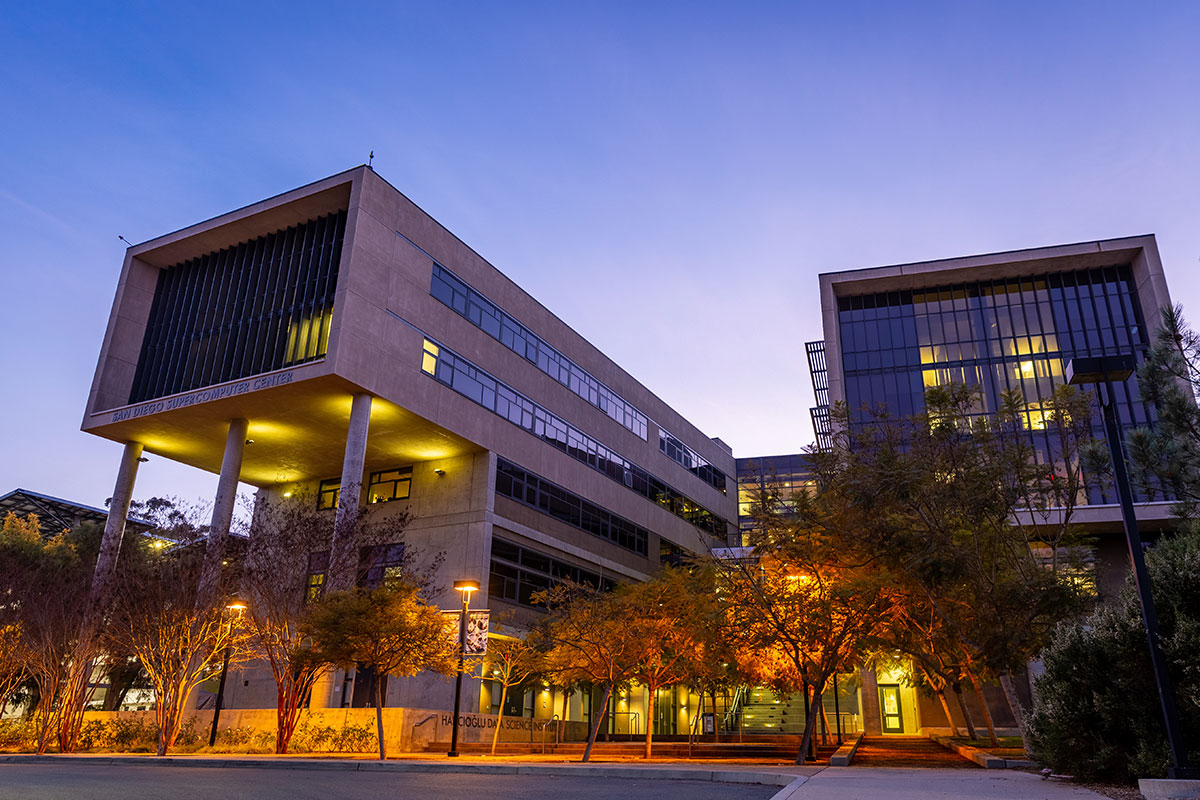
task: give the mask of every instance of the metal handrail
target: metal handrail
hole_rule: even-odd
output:
[[[437,720],[439,715],[436,713],[431,713],[418,722],[414,723],[411,727],[410,732],[410,747],[413,738],[414,738],[416,728],[420,727],[431,720]],[[434,735],[436,740],[436,730]]]
[[[614,720],[614,724],[616,716],[624,715],[629,717],[630,729],[628,735],[637,735],[641,733],[640,726],[640,713],[635,711],[614,711],[610,713]]]
[[[545,754],[546,750],[545,731],[546,727],[553,723],[556,729],[556,744],[558,743],[561,730],[560,725],[561,721],[556,713],[552,718],[545,720],[540,726],[542,733],[542,754]]]

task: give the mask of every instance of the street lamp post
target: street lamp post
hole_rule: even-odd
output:
[[[1168,777],[1180,779],[1200,779],[1200,769],[1190,767],[1181,731],[1173,686],[1161,646],[1156,612],[1141,539],[1139,534],[1120,430],[1116,416],[1112,382],[1125,380],[1133,374],[1136,364],[1133,355],[1114,356],[1073,358],[1066,366],[1066,379],[1069,384],[1095,384],[1103,388],[1101,403],[1106,437],[1121,509],[1125,534],[1133,567],[1134,580],[1149,645],[1151,659],[1164,720],[1172,764],[1168,769]]]
[[[223,703],[223,698],[230,658],[231,644],[227,638],[227,642],[224,651],[222,667],[215,702],[214,713],[210,732],[209,743],[210,748],[215,745],[218,727],[219,718]],[[249,605],[239,596],[235,594],[227,603],[226,610],[232,612],[228,622],[228,629],[231,635],[234,615],[244,612]]]
[[[466,638],[470,596],[472,592],[480,588],[478,581],[470,580],[460,580],[454,582],[454,588],[462,593],[462,607],[459,623],[459,646],[460,654],[456,682],[454,705],[451,747],[447,757],[459,757],[457,748],[463,674],[465,665]]]

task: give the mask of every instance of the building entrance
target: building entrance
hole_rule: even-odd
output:
[[[900,688],[898,684],[879,685],[881,720],[882,733],[904,733],[904,728],[900,697]]]

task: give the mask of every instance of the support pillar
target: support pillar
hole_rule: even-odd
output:
[[[197,608],[206,607],[214,601],[214,595],[220,583],[221,569],[236,501],[241,468],[248,429],[248,419],[236,418],[229,421],[227,437],[205,550],[205,555],[197,593]]]
[[[359,511],[372,399],[371,394],[361,393],[353,396],[335,523],[330,551],[328,590],[347,591],[355,585],[357,565],[357,554],[355,546],[355,530]]]
[[[107,517],[90,593],[92,608],[96,608],[107,598],[122,542],[130,507],[135,480],[143,449],[142,443],[130,441],[125,444]]]

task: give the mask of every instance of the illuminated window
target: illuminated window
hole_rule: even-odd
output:
[[[426,338],[423,343],[422,371],[430,375],[435,375],[439,352],[439,347],[435,344]]]
[[[338,507],[340,496],[340,478],[335,478],[321,481],[318,494],[318,509],[333,509]]]
[[[406,467],[371,473],[368,489],[368,503],[379,503],[399,499],[407,499],[410,495],[412,467]]]

